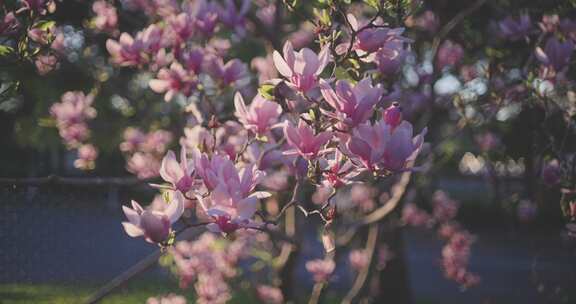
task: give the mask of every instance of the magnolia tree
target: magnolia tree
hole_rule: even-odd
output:
[[[106,154],[123,153],[126,170],[159,193],[149,205],[134,201],[121,207],[127,219],[121,224],[128,235],[161,247],[163,264],[178,276],[183,295],[193,291],[198,303],[225,303],[246,286],[264,303],[299,301],[319,302],[337,273],[350,272],[354,282],[345,292],[332,292],[344,302],[385,298],[379,287],[398,271],[389,267],[403,255],[395,239],[399,228],[409,226],[435,230],[444,243],[439,266],[445,277],[465,289],[480,283],[480,276],[468,267],[474,236],[455,220],[460,203],[434,186],[439,169],[484,177],[492,187],[493,200],[524,221],[532,220],[540,209],[564,214],[567,238],[576,234],[576,202],[574,146],[576,103],[571,66],[576,34],[576,20],[570,19],[574,3],[526,3],[524,8],[506,1],[374,1],[326,0],[308,1],[107,0],[87,1],[20,0],[1,3],[0,56],[10,68],[1,72],[5,111],[19,113],[32,87],[17,69],[35,69],[42,79],[58,79],[64,72],[80,74],[89,85],[59,92],[61,97],[44,105],[38,121],[47,133],[54,126],[66,148],[76,153],[75,168],[88,171],[106,167]],[[314,284],[309,297],[294,287],[296,261],[315,256],[303,262]],[[501,187],[502,181],[523,175],[525,192]],[[148,303],[185,303],[185,297],[170,295],[149,299]],[[303,256],[304,243],[312,239],[323,245],[315,253]],[[559,203],[543,205],[543,194],[554,197]],[[110,133],[120,138],[109,145]]]

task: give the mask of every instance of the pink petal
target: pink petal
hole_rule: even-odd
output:
[[[319,60],[317,69],[315,73],[316,76],[320,75],[330,60],[330,50],[328,45],[327,45],[323,47],[318,55],[318,60]]]
[[[131,237],[138,237],[143,235],[144,234],[142,230],[138,227],[131,223],[127,222],[122,222],[122,224],[126,233]]]
[[[125,215],[131,224],[138,226],[140,223],[140,215],[135,211],[125,206],[122,206],[122,209]]]
[[[155,79],[153,79],[149,81],[149,85],[152,90],[153,91],[157,93],[162,93],[166,92],[169,88],[170,84],[169,81],[165,80]]]
[[[184,198],[182,194],[178,191],[174,191],[173,193],[172,200],[168,206],[164,211],[164,213],[168,218],[169,219],[171,224],[175,223],[181,216],[183,214],[184,210]]]
[[[274,50],[273,57],[274,64],[279,73],[288,78],[292,77],[293,73],[292,69],[289,66],[279,53],[275,51]]]
[[[238,119],[246,121],[247,116],[248,116],[247,112],[248,112],[244,101],[242,95],[238,92],[235,94],[234,101],[236,111],[235,115]]]
[[[292,45],[290,41],[289,40],[284,44],[283,49],[283,54],[287,64],[291,71],[292,70],[294,69],[295,59],[295,53]]]
[[[184,174],[183,170],[180,166],[176,159],[174,152],[170,150],[165,156],[162,161],[161,167],[159,172],[161,176],[164,180],[173,184],[176,184]]]

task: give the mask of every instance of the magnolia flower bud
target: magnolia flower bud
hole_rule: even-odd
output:
[[[394,128],[399,125],[402,121],[402,109],[399,104],[398,102],[394,102],[386,109],[385,109],[383,114],[385,123],[389,125]]]

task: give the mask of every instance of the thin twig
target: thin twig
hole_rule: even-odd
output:
[[[84,303],[90,304],[97,303],[110,294],[115,290],[135,277],[155,264],[163,253],[163,251],[159,249],[153,252],[153,253],[142,259],[132,266],[127,270],[108,282],[89,297]],[[190,227],[186,227],[176,233],[179,237],[178,240],[189,239],[196,235],[196,231],[191,229],[196,226],[192,225]],[[190,233],[183,234],[186,230]]]
[[[434,39],[432,44],[431,53],[432,54],[431,58],[435,58],[438,48],[440,44],[444,39],[458,24],[489,0],[476,0],[472,5],[465,9],[460,12],[440,30],[438,34]]]
[[[391,189],[391,197],[380,207],[364,217],[360,221],[353,223],[349,229],[338,238],[337,243],[338,246],[344,246],[350,242],[355,235],[357,230],[361,227],[380,221],[394,210],[403,196],[410,181],[411,175],[411,171],[406,171],[401,176],[400,180],[393,185]]]
[[[365,250],[368,254],[368,260],[366,264],[361,270],[358,274],[354,283],[352,287],[348,293],[345,297],[341,303],[345,304],[353,303],[352,302],[362,289],[368,277],[370,271],[371,265],[373,259],[377,241],[378,237],[378,224],[372,224],[369,229],[367,242]]]

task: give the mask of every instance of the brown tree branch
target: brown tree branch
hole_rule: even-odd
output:
[[[358,274],[352,287],[348,293],[345,297],[341,303],[345,304],[353,303],[352,302],[362,289],[368,277],[373,259],[377,241],[378,237],[378,224],[372,224],[369,229],[367,242],[365,250],[369,255],[367,264],[363,268]]]
[[[438,48],[440,44],[445,38],[457,25],[487,2],[489,0],[476,0],[473,4],[468,7],[460,12],[451,20],[440,30],[434,39],[432,45],[432,54],[431,58],[434,59],[436,55]]]

